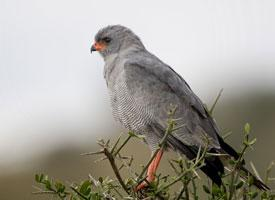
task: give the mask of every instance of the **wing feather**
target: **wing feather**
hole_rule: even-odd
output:
[[[214,121],[209,115],[200,99],[194,94],[190,87],[180,75],[175,72],[172,68],[163,63],[160,60],[142,56],[144,57],[141,59],[132,59],[124,64],[124,69],[126,84],[130,93],[134,98],[136,103],[145,109],[144,115],[149,114],[151,115],[151,120],[164,128],[166,127],[168,106],[172,104],[178,107],[176,118],[182,118],[182,122],[187,126],[177,133],[176,137],[186,144],[198,146],[203,145],[204,141],[202,141],[202,135],[207,135],[211,140],[212,147],[219,148],[219,143],[217,135],[217,129]]]

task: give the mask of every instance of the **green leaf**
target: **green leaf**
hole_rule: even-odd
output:
[[[37,174],[35,174],[35,181],[39,183],[40,183],[39,175]]]
[[[213,184],[212,189],[212,194],[215,196],[219,196],[219,195],[221,191],[219,187],[217,185]]]
[[[125,184],[127,185],[131,185],[130,186],[134,184],[134,183],[133,179],[129,178],[125,180]]]
[[[51,184],[52,183],[48,180],[45,180],[45,184],[44,182],[46,188],[49,190],[51,190],[52,189]]]
[[[255,138],[248,143],[250,146],[254,144],[255,143],[257,139]]]
[[[244,184],[243,180],[242,182],[241,180],[236,186],[236,190],[241,188]]]
[[[135,133],[131,131],[128,132],[128,133],[131,137],[135,137],[141,139],[145,139],[145,136],[144,135],[140,135]]]
[[[261,194],[261,199],[267,199],[268,197],[268,195],[266,191]]]
[[[249,134],[251,129],[251,128],[249,123],[246,123],[244,127],[245,134]]]
[[[87,180],[83,182],[80,187],[80,191],[79,189],[80,193],[81,193],[85,195],[89,195],[90,191],[91,193],[91,187],[90,189],[91,185],[91,184],[89,180]]]
[[[43,180],[45,176],[43,175],[45,174],[40,174],[39,180],[40,184]]]
[[[86,193],[82,193],[87,196],[91,193],[91,188],[89,187],[85,192]]]
[[[64,186],[61,182],[57,182],[56,181],[55,186],[57,193],[63,193],[65,190],[65,184]]]
[[[252,199],[256,198],[258,195],[258,191],[257,193],[256,191],[252,193],[251,196]]]
[[[101,184],[103,183],[103,178],[102,177],[98,177],[100,178],[98,179]]]
[[[236,163],[237,162],[231,159],[229,161],[230,166],[231,165],[235,165]]]
[[[208,194],[210,194],[210,192],[209,188],[205,185],[203,185],[203,190]]]
[[[102,199],[100,194],[96,193],[92,193],[91,196],[91,200],[101,200]]]
[[[45,175],[45,177],[42,173],[41,175],[42,179],[46,180],[45,181],[49,180],[48,175]],[[43,179],[43,177],[44,177],[44,178]]]
[[[254,178],[251,176],[248,177],[248,182],[249,186],[253,185],[254,181]]]

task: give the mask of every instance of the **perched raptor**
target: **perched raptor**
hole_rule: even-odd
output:
[[[120,25],[106,26],[98,32],[95,37],[95,42],[92,46],[91,51],[98,51],[105,60],[104,75],[109,91],[114,118],[129,130],[139,134],[143,134],[147,143],[153,152],[156,150],[160,141],[164,135],[167,125],[167,112],[170,106],[174,105],[177,107],[174,118],[178,119],[177,124],[185,124],[181,128],[169,135],[167,139],[167,144],[168,148],[183,154],[189,159],[195,159],[199,148],[205,146],[205,134],[209,138],[210,143],[207,148],[209,152],[225,154],[235,159],[238,159],[238,153],[219,136],[219,131],[214,121],[205,108],[202,102],[194,93],[184,79],[169,66],[163,62],[153,54],[147,51],[139,37],[133,33],[130,29]],[[218,185],[222,184],[220,175],[224,173],[224,164],[218,156],[206,158],[205,165],[201,169],[212,181]],[[147,181],[151,182],[154,180],[156,171],[160,161],[163,152],[161,149],[148,168],[147,177]],[[255,185],[261,189],[269,189],[262,182],[253,176]],[[248,175],[252,176],[252,174],[242,166],[242,170]],[[145,182],[139,185],[137,189],[141,189],[146,186]]]

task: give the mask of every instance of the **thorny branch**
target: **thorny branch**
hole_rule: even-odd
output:
[[[45,185],[46,190],[39,190],[34,194],[55,194],[61,199],[66,199],[81,200],[108,199],[113,200],[117,199],[112,192],[117,194],[119,198],[136,200],[141,199],[163,199],[167,200],[169,199],[178,200],[183,199],[187,200],[191,199],[198,200],[197,190],[198,186],[196,179],[198,175],[196,171],[205,165],[204,160],[207,156],[226,156],[222,154],[215,154],[207,152],[209,144],[209,138],[205,137],[205,145],[199,148],[196,158],[190,161],[185,160],[185,167],[182,159],[169,161],[170,164],[176,175],[177,176],[167,175],[165,176],[157,175],[157,181],[152,184],[148,184],[149,188],[141,193],[137,193],[134,189],[140,182],[145,181],[147,177],[142,177],[155,157],[158,151],[165,148],[167,138],[176,130],[180,129],[184,125],[176,126],[176,119],[173,119],[176,109],[176,107],[170,111],[166,130],[164,135],[159,144],[158,148],[143,168],[139,174],[135,173],[132,167],[133,157],[121,155],[121,151],[132,137],[141,138],[130,131],[128,136],[121,142],[121,135],[111,148],[109,139],[107,142],[101,140],[97,143],[103,148],[96,152],[83,153],[82,155],[105,155],[99,160],[108,160],[116,177],[117,181],[107,178],[92,179],[83,182],[79,185],[75,187],[69,186],[73,193],[68,192],[63,184],[58,182],[54,183],[41,175],[36,178],[38,183]],[[251,189],[236,183],[241,179],[237,169],[241,166],[245,151],[255,143],[255,140],[249,141],[249,128],[246,124],[244,141],[243,142],[244,146],[238,159],[234,163],[232,172],[224,176],[224,179],[228,177],[229,181],[223,185],[225,189],[214,186],[203,186],[204,191],[209,195],[209,199],[214,200],[218,199],[225,200],[239,199],[238,194],[241,194],[243,199],[254,199],[258,194]],[[172,198],[169,192],[170,188],[179,182],[183,183],[180,189]],[[124,181],[120,172],[123,166],[131,172],[131,176]],[[261,199],[275,199],[275,195],[270,192],[261,192]],[[274,162],[270,164],[266,173],[265,182],[271,181],[274,179],[269,177],[270,172]],[[210,111],[212,112],[221,94],[219,94]],[[120,190],[124,190],[128,196],[123,196]],[[117,162],[122,163],[121,167],[118,167]],[[253,165],[253,170],[256,171],[255,167]]]

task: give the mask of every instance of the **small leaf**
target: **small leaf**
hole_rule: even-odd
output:
[[[209,188],[205,185],[203,185],[203,190],[208,194],[210,194],[210,192]]]
[[[43,180],[45,176],[43,175],[45,174],[40,174],[39,180],[40,184]]]
[[[254,178],[251,176],[249,176],[248,179],[248,184],[249,186],[253,185],[254,181]]]
[[[261,194],[261,199],[267,199],[268,197],[268,195],[266,191]]]
[[[79,189],[80,193],[81,193],[85,195],[88,195],[90,193],[91,189],[90,188],[91,184],[89,180],[87,180],[83,182],[80,187],[80,191]]]
[[[219,187],[217,185],[213,184],[212,189],[212,193],[214,196],[218,196],[221,191]]]
[[[91,193],[91,188],[89,187],[85,192],[86,193],[82,193],[87,196]]]
[[[42,173],[41,176],[43,180],[43,176],[45,181],[49,180],[48,175],[45,175],[45,177]]]
[[[125,184],[128,185],[133,185],[134,183],[134,181],[130,178],[129,178],[125,180]]]
[[[256,198],[258,195],[258,191],[257,193],[256,191],[252,193],[251,196],[252,199]]]
[[[98,179],[101,184],[103,183],[103,178],[102,177],[98,177],[100,178]]]
[[[37,174],[35,174],[35,181],[39,183],[40,183],[39,175]]]
[[[52,183],[48,180],[45,180],[45,187],[49,190],[51,190],[52,189],[51,184]]]
[[[61,182],[57,182],[56,181],[55,186],[57,193],[63,193],[65,191],[65,187]]]
[[[249,134],[251,129],[251,128],[249,123],[246,123],[244,127],[245,134]]]
[[[244,184],[243,180],[242,182],[241,180],[236,186],[236,190],[241,188]]]
[[[236,163],[237,162],[231,159],[229,161],[230,166],[231,165],[235,165]]]
[[[141,139],[145,139],[145,136],[143,135],[137,134],[131,131],[128,132],[128,133],[131,137],[135,137]]]
[[[255,138],[248,143],[250,146],[254,144],[255,143],[257,139]]]

